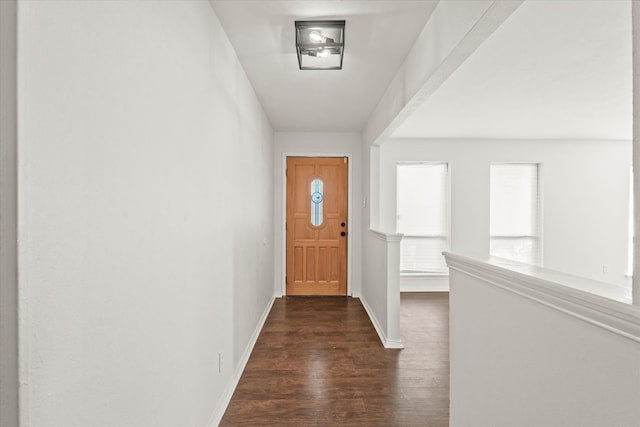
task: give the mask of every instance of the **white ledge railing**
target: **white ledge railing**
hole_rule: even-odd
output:
[[[544,305],[637,342],[640,342],[640,307],[632,305],[630,291],[619,286],[586,279],[543,268],[511,261],[496,257],[475,257],[445,252],[444,256],[450,269],[455,270]]]

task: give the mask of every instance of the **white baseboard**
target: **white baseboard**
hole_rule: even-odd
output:
[[[449,292],[449,276],[421,276],[401,275],[400,280],[400,292]]]
[[[207,424],[208,427],[218,426],[224,414],[233,395],[248,361],[261,331],[275,301],[275,296],[272,296],[260,318],[256,327],[248,343],[237,367],[218,404]]]
[[[366,299],[360,296],[360,300],[372,323],[384,347],[390,349],[402,349],[405,347],[401,341],[391,340],[388,339],[378,320],[366,300]]]

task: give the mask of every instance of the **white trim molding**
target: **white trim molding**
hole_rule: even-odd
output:
[[[275,301],[275,296],[272,296],[261,316],[253,333],[246,347],[238,364],[235,369],[233,376],[225,389],[218,403],[207,424],[208,427],[218,426],[222,419],[238,384],[262,329]]]
[[[383,329],[373,311],[367,302],[365,298],[359,297],[360,300],[374,327],[384,347],[388,349],[403,349],[404,346],[401,340],[389,340],[386,335]]]
[[[631,296],[629,290],[616,285],[598,282],[531,265],[522,264],[496,257],[468,256],[444,252],[449,268],[546,306],[636,342],[640,342],[640,308],[631,304]]]

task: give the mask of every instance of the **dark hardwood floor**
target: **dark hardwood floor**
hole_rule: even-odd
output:
[[[449,426],[449,325],[447,293],[404,293],[401,300],[401,328],[405,350],[384,349],[359,299],[334,297],[289,297],[276,300],[220,425],[225,426],[286,425],[295,426]]]

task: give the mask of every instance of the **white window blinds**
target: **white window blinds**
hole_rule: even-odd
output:
[[[404,234],[401,244],[401,255],[400,268],[402,273],[446,274],[448,270],[442,252],[448,249],[449,244],[448,227],[448,165],[444,163],[402,163],[397,166],[397,231]]]
[[[539,238],[539,224],[538,164],[492,164],[490,172],[490,254],[497,256],[531,264],[539,264],[540,259]]]

